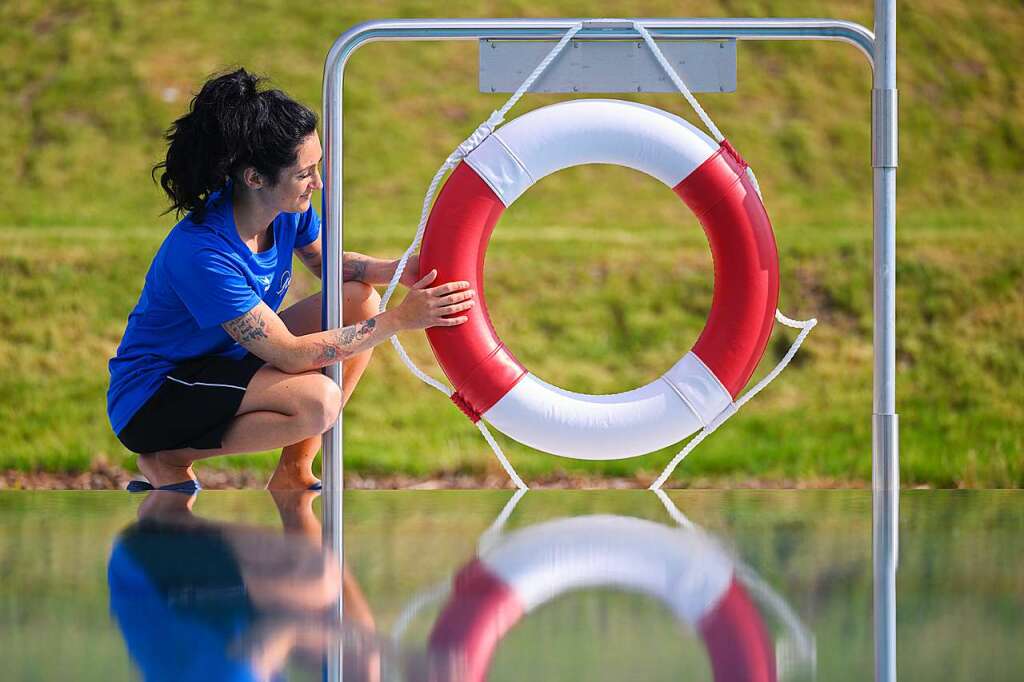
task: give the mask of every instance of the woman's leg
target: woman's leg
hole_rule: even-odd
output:
[[[348,325],[368,319],[377,314],[380,301],[380,296],[372,286],[359,281],[351,281],[343,283],[343,325]],[[290,331],[295,335],[304,335],[321,331],[321,293],[317,293],[299,301],[281,312],[280,316]],[[343,404],[347,404],[372,356],[372,348],[344,362],[342,382]]]
[[[343,405],[351,395],[370,359],[371,349],[344,362],[342,390],[319,371],[289,375],[266,364],[253,376],[234,419],[226,431],[220,448],[199,450],[188,448],[150,453],[139,457],[139,469],[155,487],[195,478],[190,466],[194,461],[219,455],[243,453],[283,447],[282,458],[268,488],[305,488],[314,481],[310,466],[320,446],[320,435],[334,424]],[[344,286],[345,304],[344,324],[348,325],[376,315],[379,296],[370,286],[359,282],[346,282]],[[316,293],[283,311],[281,316],[293,333],[299,335],[320,330],[320,295]]]
[[[306,489],[315,479],[312,470],[312,463],[321,446],[321,433],[301,441],[284,447],[278,464],[267,485],[268,489]],[[372,286],[359,282],[345,282],[343,286],[344,301],[343,312],[343,324],[348,325],[367,319],[378,312],[380,297]],[[321,330],[321,294],[317,293],[298,302],[282,312],[280,316],[293,334],[304,335]],[[372,353],[372,349],[344,361],[342,376],[342,405],[346,405],[370,360]]]
[[[194,461],[220,455],[244,453],[283,447],[320,434],[332,425],[341,409],[342,395],[336,384],[320,372],[288,374],[265,364],[252,378],[236,414],[224,434],[221,447],[214,449],[197,449],[187,448],[161,451],[140,456],[139,469],[155,487],[192,478],[191,465]]]

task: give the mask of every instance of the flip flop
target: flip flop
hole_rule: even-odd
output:
[[[131,493],[154,491],[154,490],[179,492],[189,494],[194,494],[202,489],[201,486],[197,480],[188,480],[163,486],[156,488],[147,481],[139,480],[133,480],[128,483],[126,490]]]

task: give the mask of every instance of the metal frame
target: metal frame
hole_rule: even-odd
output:
[[[854,45],[866,58],[873,71],[872,110],[874,336],[872,473],[874,496],[876,679],[895,680],[895,593],[895,557],[884,549],[895,545],[898,509],[898,418],[895,408],[895,211],[897,152],[897,100],[895,58],[895,0],[875,0],[874,33],[857,23],[825,19],[643,19],[653,38],[840,41]],[[336,40],[326,59],[323,89],[324,135],[324,254],[323,284],[326,329],[341,327],[342,313],[343,84],[345,68],[354,51],[367,43],[383,41],[422,41],[526,38],[556,40],[581,19],[417,19],[371,21],[354,26]],[[342,417],[325,436],[323,463],[323,509],[325,542],[340,551],[342,544]],[[639,37],[624,20],[585,20],[585,27],[576,35],[581,39],[635,39]],[[340,385],[341,365],[330,366],[326,373]]]

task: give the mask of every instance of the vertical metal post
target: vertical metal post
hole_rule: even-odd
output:
[[[324,262],[322,286],[326,330],[342,327],[343,304],[342,269],[342,181],[342,98],[341,73],[329,73],[325,75],[324,96],[324,124],[325,150],[323,179],[324,213],[323,244]],[[323,519],[324,539],[333,550],[340,550],[342,534],[341,521],[341,491],[343,487],[342,450],[342,433],[343,419],[340,414],[337,423],[324,436],[323,478],[324,496]],[[326,367],[326,374],[340,386],[343,366],[339,363]]]
[[[876,0],[876,29],[874,84],[872,95],[872,124],[874,313],[873,488],[898,488],[898,419],[895,409],[895,294],[895,241],[896,219],[895,209],[897,150],[897,99],[895,61],[895,0]]]
[[[896,682],[896,572],[898,561],[898,505],[899,501],[898,418],[895,407],[896,366],[895,360],[896,240],[896,171],[898,159],[897,116],[895,0],[875,0],[874,82],[872,96],[873,234],[874,294],[874,375],[872,461],[873,495],[873,536],[875,679],[879,682]]]
[[[324,139],[323,187],[322,293],[324,329],[341,328],[343,319],[342,240],[342,117],[343,70],[333,70],[330,58],[325,72],[323,93]],[[338,560],[339,575],[343,575],[343,498],[342,415],[339,414],[336,425],[323,435],[322,468],[323,493],[322,497],[323,543],[325,550]],[[324,679],[330,682],[341,680],[343,655],[341,637],[332,638],[327,648]],[[340,386],[342,382],[342,363],[327,366],[325,373]],[[340,592],[337,607],[338,622],[342,622],[344,607]]]

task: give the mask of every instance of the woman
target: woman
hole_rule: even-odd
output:
[[[416,282],[418,258],[410,259],[401,282],[410,289],[401,306],[377,315],[379,297],[371,285],[388,283],[398,262],[346,252],[343,265],[344,320],[342,329],[322,331],[320,293],[277,313],[291,280],[292,251],[318,277],[321,269],[320,219],[311,205],[312,193],[323,187],[317,166],[322,154],[315,113],[278,91],[258,88],[261,80],[242,69],[209,80],[191,103],[189,111],[169,128],[166,160],[154,168],[176,214],[187,214],[170,232],[155,256],[115,357],[111,360],[107,410],[114,430],[125,447],[139,454],[139,469],[150,483],[136,482],[129,489],[165,488],[183,490],[199,488],[191,464],[202,458],[283,447],[269,489],[300,489],[320,486],[310,469],[324,431],[332,426],[369,362],[372,348],[398,331],[462,324],[475,301],[466,281],[433,286],[435,270]],[[343,361],[343,384],[340,388],[320,372],[322,367]]]

